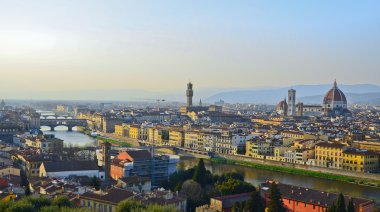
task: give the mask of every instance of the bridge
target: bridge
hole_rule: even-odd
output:
[[[42,115],[41,114],[40,119],[72,119],[72,116],[70,115],[60,115],[53,114],[49,115]]]
[[[68,127],[68,131],[72,131],[72,128],[75,127],[79,126],[83,127],[87,127],[87,120],[85,119],[40,119],[40,126],[46,126],[51,128],[51,131],[54,131],[54,128],[58,126],[64,126]]]

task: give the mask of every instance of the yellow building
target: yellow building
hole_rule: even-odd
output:
[[[339,169],[343,169],[343,153],[347,148],[348,147],[344,145],[339,143],[329,143],[325,142],[323,143],[319,143],[315,145],[315,156],[316,164],[317,166],[334,168]]]
[[[198,139],[199,131],[187,131],[189,132],[185,132],[184,145],[185,148],[192,149],[196,149],[196,148],[198,145]]]
[[[140,127],[139,125],[130,125],[129,128],[129,138],[143,140],[147,140],[148,136],[148,129],[144,127]]]
[[[361,172],[368,172],[375,171],[379,169],[379,154],[371,151],[360,150],[354,149],[348,149],[350,150],[346,150],[343,154],[343,169],[345,170]]]
[[[0,196],[0,202],[5,203],[7,203],[16,198],[17,198],[17,195],[12,192],[8,193],[1,193]]]
[[[129,125],[123,124],[117,124],[119,125],[115,125],[115,130],[114,134],[118,136],[125,137],[129,137],[129,133],[130,129],[129,130]]]
[[[374,151],[380,153],[380,141],[354,141],[353,146],[354,147],[360,149],[369,150]]]
[[[297,139],[316,139],[318,138],[317,135],[306,133],[304,133],[296,131],[284,131],[282,132],[281,133],[281,134],[283,137]]]
[[[169,145],[172,146],[183,147],[184,145],[184,131],[182,130],[176,129],[172,129],[170,130],[169,131]]]

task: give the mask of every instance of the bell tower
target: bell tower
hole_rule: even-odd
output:
[[[187,85],[186,95],[187,97],[187,105],[188,107],[192,106],[193,90],[193,85],[190,81]]]

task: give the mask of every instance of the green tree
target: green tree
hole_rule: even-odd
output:
[[[347,209],[347,212],[355,212],[355,209],[352,197],[349,201]]]
[[[29,198],[25,198],[25,202],[26,201],[30,203],[31,203],[36,210],[40,210],[42,207],[46,206],[50,206],[51,204],[51,200],[44,197],[33,198],[27,197]]]
[[[61,208],[62,207],[72,207],[72,204],[67,196],[56,196],[52,201],[52,205],[53,205],[57,206]]]
[[[19,201],[21,202],[16,202],[8,205],[10,206],[6,209],[6,212],[35,212],[37,211],[30,202],[24,201]]]
[[[265,210],[265,208],[262,201],[260,194],[260,192],[255,190],[255,191],[252,192],[249,200],[245,203],[245,208],[244,206],[245,211],[250,212],[264,212]]]
[[[234,202],[232,209],[232,212],[241,212],[242,210],[240,202]]]
[[[336,212],[346,212],[345,200],[344,197],[342,193],[340,193],[337,200]]]
[[[198,163],[197,168],[196,166],[195,172],[192,179],[196,182],[197,182],[202,185],[204,185],[206,177],[206,172],[207,174],[203,159],[201,158]]]
[[[221,195],[227,195],[243,193],[255,191],[255,187],[250,184],[240,180],[232,179],[231,178],[226,181],[220,183],[216,183],[215,186],[215,188],[219,191]]]
[[[333,203],[327,210],[326,212],[336,212],[337,208],[335,205],[335,203]]]
[[[137,209],[137,210],[135,209],[132,211],[137,212],[180,212],[176,209],[171,207],[166,206],[154,205],[149,205],[145,208],[141,209]]]
[[[53,206],[49,205],[51,206],[45,206],[40,209],[40,212],[56,212],[60,211],[60,208],[57,206]]]
[[[91,179],[90,186],[94,187],[96,189],[94,190],[99,190],[100,188],[100,183],[99,179],[95,176],[94,175]]]
[[[144,208],[144,204],[143,206],[141,203],[134,200],[125,200],[121,202],[120,202],[117,207],[116,211],[119,212],[131,212],[136,210],[137,211]]]
[[[183,183],[180,193],[183,196],[187,199],[187,204],[188,210],[193,211],[195,211],[195,208],[203,203],[205,203],[205,199],[203,194],[203,190],[200,184],[192,180],[188,180]]]
[[[272,183],[270,188],[269,191],[268,209],[268,212],[286,212],[286,208],[284,207],[280,191],[279,190],[276,183]]]

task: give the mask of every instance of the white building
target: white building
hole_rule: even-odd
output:
[[[41,164],[40,169],[40,177],[51,177],[66,178],[70,176],[84,176],[91,177],[95,176],[102,180],[106,179],[104,178],[104,172],[99,170],[99,168],[96,163],[97,162],[89,161],[46,161]]]

